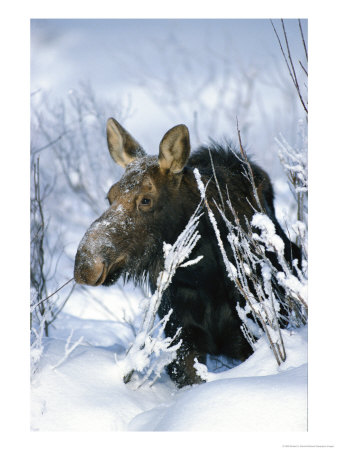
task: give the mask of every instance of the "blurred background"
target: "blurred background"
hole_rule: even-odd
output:
[[[192,147],[207,143],[210,138],[220,141],[227,138],[238,144],[237,121],[246,150],[271,176],[276,194],[277,213],[282,225],[295,213],[296,207],[279,161],[277,138],[296,148],[306,145],[306,121],[304,112],[286,65],[272,23],[267,19],[161,20],[129,19],[75,20],[31,20],[31,155],[32,239],[43,240],[44,252],[39,254],[39,245],[32,245],[32,274],[43,274],[43,282],[38,275],[34,289],[44,296],[72,277],[74,256],[79,242],[87,228],[108,206],[105,196],[110,186],[121,176],[122,170],[111,161],[106,147],[105,124],[108,117],[115,117],[143,146],[148,153],[157,154],[160,140],[166,131],[176,124],[184,123],[190,128]],[[306,75],[299,62],[306,66],[306,58],[298,20],[284,20],[290,52],[294,61],[300,88],[306,99]],[[101,288],[89,289],[68,286],[72,294],[72,312],[76,310],[75,303],[82,304],[80,298],[102,299]],[[284,46],[285,42],[280,20],[272,20]],[[307,20],[300,20],[303,36],[307,41]],[[59,301],[66,303],[64,293]],[[123,296],[124,288],[117,286]]]

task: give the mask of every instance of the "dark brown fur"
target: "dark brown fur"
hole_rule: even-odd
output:
[[[197,166],[205,183],[210,180],[207,190],[209,205],[213,205],[212,199],[220,200],[210,160],[210,151],[224,203],[228,199],[227,190],[233,206],[244,227],[246,218],[250,220],[253,214],[252,206],[257,207],[250,184],[243,174],[243,165],[233,152],[216,144],[200,148],[189,157],[190,148],[188,130],[182,125],[168,131],[161,142],[159,158],[147,156],[136,141],[114,120],[108,121],[108,145],[113,158],[127,169],[119,182],[112,186],[108,194],[110,206],[91,226],[80,243],[75,262],[75,278],[78,283],[111,285],[121,276],[140,282],[147,275],[152,291],[156,286],[157,277],[163,266],[163,242],[173,244],[186,225],[201,198],[193,172]],[[194,357],[204,362],[206,354],[223,355],[244,361],[251,353],[251,348],[240,330],[241,322],[236,311],[236,304],[242,300],[232,281],[228,279],[216,239],[207,214],[200,218],[199,231],[201,238],[194,249],[191,259],[203,254],[203,259],[194,265],[178,269],[169,288],[165,291],[159,310],[160,318],[173,308],[173,313],[165,331],[168,336],[174,336],[178,327],[182,327],[181,337],[183,342],[176,359],[168,368],[169,374],[179,387],[201,381],[196,375],[193,367]],[[276,226],[276,231],[284,241],[288,260],[299,256],[298,249],[286,237],[275,216],[273,201],[273,190],[268,176],[260,167],[251,164],[261,204]],[[217,209],[213,207],[225,249],[230,258],[231,252],[227,239],[228,230],[219,216]],[[233,216],[227,208],[225,212],[229,219]]]

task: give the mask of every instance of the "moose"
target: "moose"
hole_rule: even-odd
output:
[[[199,171],[202,179],[207,186],[207,195],[210,200],[223,196],[225,213],[229,218],[233,217],[225,201],[229,198],[241,224],[245,228],[246,219],[250,220],[257,205],[251,184],[244,173],[243,160],[226,145],[221,145],[214,142],[207,146],[201,146],[190,155],[190,140],[188,128],[184,125],[178,125],[167,131],[160,143],[158,156],[148,156],[136,140],[115,119],[111,118],[107,120],[107,141],[110,154],[114,161],[125,169],[123,177],[111,187],[107,195],[109,207],[89,228],[80,242],[75,259],[74,276],[77,283],[93,286],[114,284],[121,276],[141,284],[146,274],[151,289],[154,293],[158,275],[163,268],[163,242],[173,244],[194,212],[201,199],[194,173],[196,167]],[[194,368],[194,359],[205,363],[207,354],[220,355],[243,361],[251,355],[252,349],[241,331],[241,321],[236,310],[237,303],[243,304],[243,300],[235,285],[227,275],[215,234],[207,214],[202,214],[198,227],[200,238],[191,255],[192,259],[203,256],[197,263],[177,270],[170,285],[164,293],[158,312],[161,319],[172,309],[172,313],[165,329],[166,336],[174,337],[180,326],[182,343],[173,362],[168,365],[167,371],[171,379],[180,387],[202,382]],[[275,216],[273,187],[267,173],[257,165],[250,162],[259,202],[275,226],[276,232],[284,242],[286,260],[290,263],[299,256],[299,248],[290,241],[282,229]],[[227,239],[228,230],[214,201],[209,201],[209,206],[213,211],[225,249],[231,260],[231,249]]]

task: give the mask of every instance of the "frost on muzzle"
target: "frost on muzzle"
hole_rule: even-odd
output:
[[[102,284],[109,285],[117,281],[122,272],[122,268],[126,259],[124,255],[117,251],[116,245],[113,242],[114,222],[111,218],[109,221],[107,216],[112,212],[108,210],[103,216],[95,221],[86,232],[79,245],[75,259],[74,276],[76,282],[80,284],[86,284],[92,286],[97,286]],[[115,218],[115,221],[120,219]]]

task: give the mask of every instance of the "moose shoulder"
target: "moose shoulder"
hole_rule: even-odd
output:
[[[89,228],[80,242],[76,256],[74,273],[76,282],[93,286],[113,284],[121,276],[133,279],[135,283],[140,282],[147,274],[152,289],[155,289],[157,277],[163,266],[163,242],[173,244],[186,225],[200,201],[200,195],[192,169],[198,168],[204,182],[208,182],[207,195],[217,220],[224,247],[230,257],[231,253],[227,238],[228,231],[225,222],[220,219],[218,211],[212,199],[219,200],[222,194],[226,216],[232,217],[225,201],[230,200],[243,226],[246,218],[250,220],[257,206],[250,183],[244,174],[243,166],[239,157],[228,149],[216,144],[200,148],[190,155],[189,131],[185,125],[177,125],[166,133],[160,143],[158,156],[148,156],[136,140],[114,118],[107,121],[107,138],[109,151],[115,162],[125,168],[124,176],[108,191],[109,208]],[[183,341],[176,358],[168,367],[168,373],[179,387],[201,381],[196,374],[193,366],[195,357],[204,362],[207,354],[222,355],[241,360],[246,359],[252,351],[240,328],[241,322],[236,310],[236,304],[242,300],[232,281],[227,277],[224,265],[208,215],[203,214],[198,225],[201,237],[190,258],[204,255],[197,264],[178,269],[169,288],[165,291],[158,314],[162,317],[172,308],[173,312],[165,330],[167,336],[174,336],[178,327],[182,328],[180,337]],[[275,216],[273,201],[273,191],[269,177],[261,168],[251,163],[255,183],[260,203],[276,227],[276,231],[284,241],[286,258],[290,263],[292,258],[299,257],[299,249],[287,239]]]

